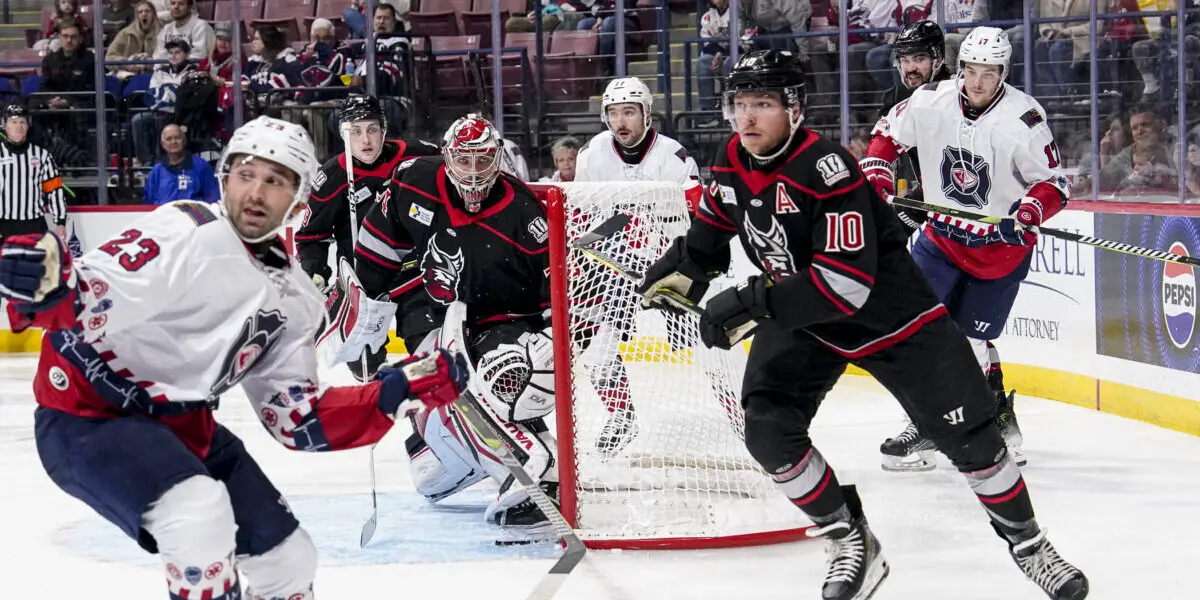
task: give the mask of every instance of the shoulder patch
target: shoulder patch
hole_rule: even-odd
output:
[[[327,182],[328,176],[324,169],[319,169],[316,174],[313,178],[311,186],[314,191],[319,189]]]
[[[941,82],[940,80],[936,81],[931,81],[923,85],[921,89],[925,90],[932,91],[937,89]]]
[[[845,162],[839,154],[835,153],[830,153],[819,159],[816,163],[816,167],[820,174],[825,185],[829,186],[850,176],[850,172]]]
[[[196,202],[176,202],[171,204],[189,217],[199,226],[216,220],[216,215],[207,205]]]
[[[1020,116],[1019,119],[1031,129],[1044,122],[1044,118],[1040,112],[1036,108],[1032,108]]]
[[[681,160],[681,161],[686,163],[688,156],[686,151],[682,146],[675,152],[675,156]]]

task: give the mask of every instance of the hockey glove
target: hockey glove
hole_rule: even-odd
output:
[[[884,199],[890,203],[896,192],[895,176],[891,165],[883,159],[874,157],[865,157],[858,162],[865,178],[870,182],[876,191]]]
[[[49,233],[5,237],[0,248],[0,297],[8,298],[21,313],[38,313],[49,309],[65,298],[74,287],[76,278],[71,255],[56,235]]]
[[[760,320],[770,317],[767,304],[766,291],[771,285],[770,281],[760,276],[752,276],[736,287],[722,291],[709,300],[699,323],[701,339],[706,346],[729,349],[742,340],[753,334]]]
[[[1023,246],[1031,246],[1036,244],[1037,238],[1037,227],[1041,225],[1043,216],[1043,208],[1040,201],[1034,198],[1027,196],[1012,204],[1008,217],[1001,219],[997,226],[1002,241],[1009,244]]]
[[[659,290],[667,289],[680,295],[693,304],[697,304],[703,298],[709,287],[708,282],[720,273],[704,273],[687,258],[686,238],[682,237],[676,238],[665,254],[649,268],[637,290],[644,299],[642,305],[646,308],[667,308],[666,300],[659,295]]]
[[[408,399],[420,400],[430,410],[454,403],[466,387],[469,373],[465,356],[459,353],[452,354],[444,349],[439,349],[426,355],[413,355],[396,364],[381,368],[377,376],[381,384],[378,401],[379,409],[391,418],[395,419],[402,403]]]

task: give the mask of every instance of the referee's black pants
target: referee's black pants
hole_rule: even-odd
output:
[[[26,220],[16,220],[0,219],[0,237],[30,234],[41,234],[49,232],[47,221],[43,216],[38,218]]]

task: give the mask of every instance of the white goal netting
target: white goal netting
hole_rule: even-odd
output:
[[[566,276],[569,338],[554,343],[570,345],[570,394],[559,391],[559,418],[571,416],[571,436],[559,440],[560,455],[572,452],[576,467],[572,473],[560,468],[561,485],[574,487],[576,524],[585,540],[672,540],[724,538],[750,540],[757,534],[802,528],[810,524],[775,486],[744,448],[740,388],[747,357],[745,346],[727,352],[705,348],[699,340],[697,318],[642,309],[632,282],[579,249],[568,249],[565,264],[552,265],[552,277]],[[565,237],[568,244],[618,212],[632,216],[628,227],[590,246],[595,252],[640,276],[690,224],[683,189],[671,184],[635,183],[563,184]],[[731,277],[716,281],[709,295],[737,280]]]

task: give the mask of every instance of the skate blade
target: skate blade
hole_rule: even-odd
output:
[[[880,554],[868,570],[862,586],[857,594],[851,600],[870,600],[890,573],[890,566]]]
[[[552,543],[558,543],[562,537],[557,534],[553,525],[548,522],[532,525],[512,525],[500,526],[495,545],[500,547]]]
[[[932,451],[923,451],[904,457],[898,457],[887,455],[882,455],[881,466],[884,471],[895,472],[927,472],[936,469],[937,463]]]

